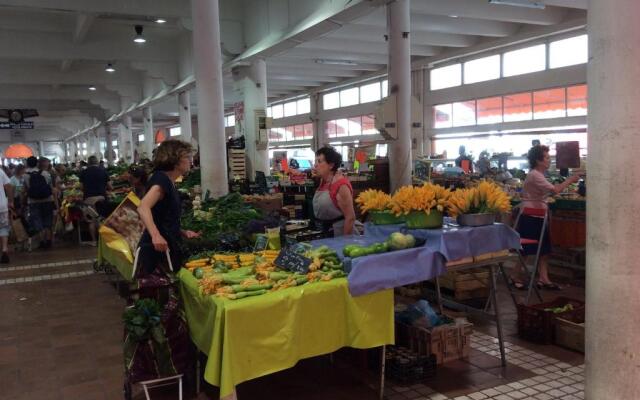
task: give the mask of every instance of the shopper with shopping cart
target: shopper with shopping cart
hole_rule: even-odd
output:
[[[192,231],[180,229],[181,202],[179,193],[174,184],[177,178],[186,174],[191,169],[192,155],[193,151],[191,145],[185,142],[174,140],[170,140],[160,144],[154,154],[153,164],[154,172],[148,180],[146,193],[142,199],[138,209],[142,221],[146,229],[140,240],[142,270],[149,273],[165,260],[164,252],[169,251],[172,263],[175,268],[179,268],[182,263],[182,257],[180,251],[181,238],[194,238],[200,235]]]

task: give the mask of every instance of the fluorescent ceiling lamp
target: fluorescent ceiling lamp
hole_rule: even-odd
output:
[[[545,4],[541,2],[537,1],[527,0],[489,0],[490,4],[502,5],[506,5],[520,7],[539,9],[545,9]]]
[[[108,63],[105,69],[106,72],[112,73],[116,71],[112,64],[110,63]]]
[[[94,86],[90,86],[89,85],[88,90],[92,91],[96,91],[98,89]]]
[[[355,62],[347,60],[341,60],[321,59],[315,59],[315,63],[319,64],[332,65],[352,65],[354,66],[359,64]]]
[[[161,18],[158,18],[154,21],[159,24],[163,24],[167,22],[165,19]]]
[[[139,44],[146,43],[146,39],[144,38],[142,34],[143,30],[143,26],[141,25],[137,25],[133,28],[135,28],[136,35],[134,39],[132,40],[136,43],[141,43]]]

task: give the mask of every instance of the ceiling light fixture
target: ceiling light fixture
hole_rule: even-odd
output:
[[[162,18],[158,18],[154,21],[159,24],[163,24],[167,22],[168,21]]]
[[[92,91],[96,91],[98,89],[94,86],[90,86],[89,85],[88,90]]]
[[[315,59],[315,63],[319,64],[330,65],[349,65],[354,66],[359,64],[355,62],[347,60],[342,60],[322,59]]]
[[[489,4],[504,5],[529,8],[540,9],[545,9],[545,4],[541,2],[537,1],[529,0],[489,0]]]
[[[143,36],[142,34],[143,32],[143,26],[141,25],[135,25],[135,29],[136,35],[134,39],[132,40],[136,43],[140,43],[141,44],[146,42],[146,40]]]
[[[451,18],[457,18],[460,16],[453,14],[449,15],[447,15]]]
[[[116,71],[112,64],[113,63],[108,63],[105,69],[106,72],[113,73]]]

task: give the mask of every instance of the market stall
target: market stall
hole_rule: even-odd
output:
[[[331,353],[345,346],[363,349],[394,343],[393,290],[387,290],[353,298],[349,292],[346,278],[342,278],[326,282],[319,282],[237,301],[203,294],[199,289],[197,280],[189,271],[183,270],[178,275],[181,282],[181,291],[192,340],[200,350],[208,356],[204,374],[205,381],[220,387],[221,398],[232,396],[237,385],[242,382],[292,367],[301,359]]]

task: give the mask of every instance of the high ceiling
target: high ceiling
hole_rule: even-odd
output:
[[[189,79],[193,73],[190,9],[187,0],[0,0],[0,108],[36,108],[41,116],[34,119],[36,129],[25,133],[30,140],[58,140],[70,137],[99,121],[103,121],[151,95]],[[225,101],[229,106],[242,98],[234,86],[230,68],[260,56],[267,59],[268,93],[272,100],[385,71],[387,58],[385,0],[221,0],[221,33],[225,66]],[[461,49],[490,44],[503,38],[519,37],[545,30],[550,31],[585,22],[587,0],[544,0],[545,10],[490,4],[485,0],[411,0],[412,58],[416,61],[435,60],[460,53]],[[155,121],[163,125],[176,121],[178,105],[175,96],[169,96],[153,105]],[[140,45],[132,42],[136,24],[143,25],[147,43]],[[108,63],[112,63],[117,72],[105,72]],[[133,111],[134,122],[139,120],[140,111]],[[159,16],[168,22],[161,24],[154,22]],[[0,141],[9,141],[9,131],[5,135]],[[193,113],[198,109],[192,96]]]

